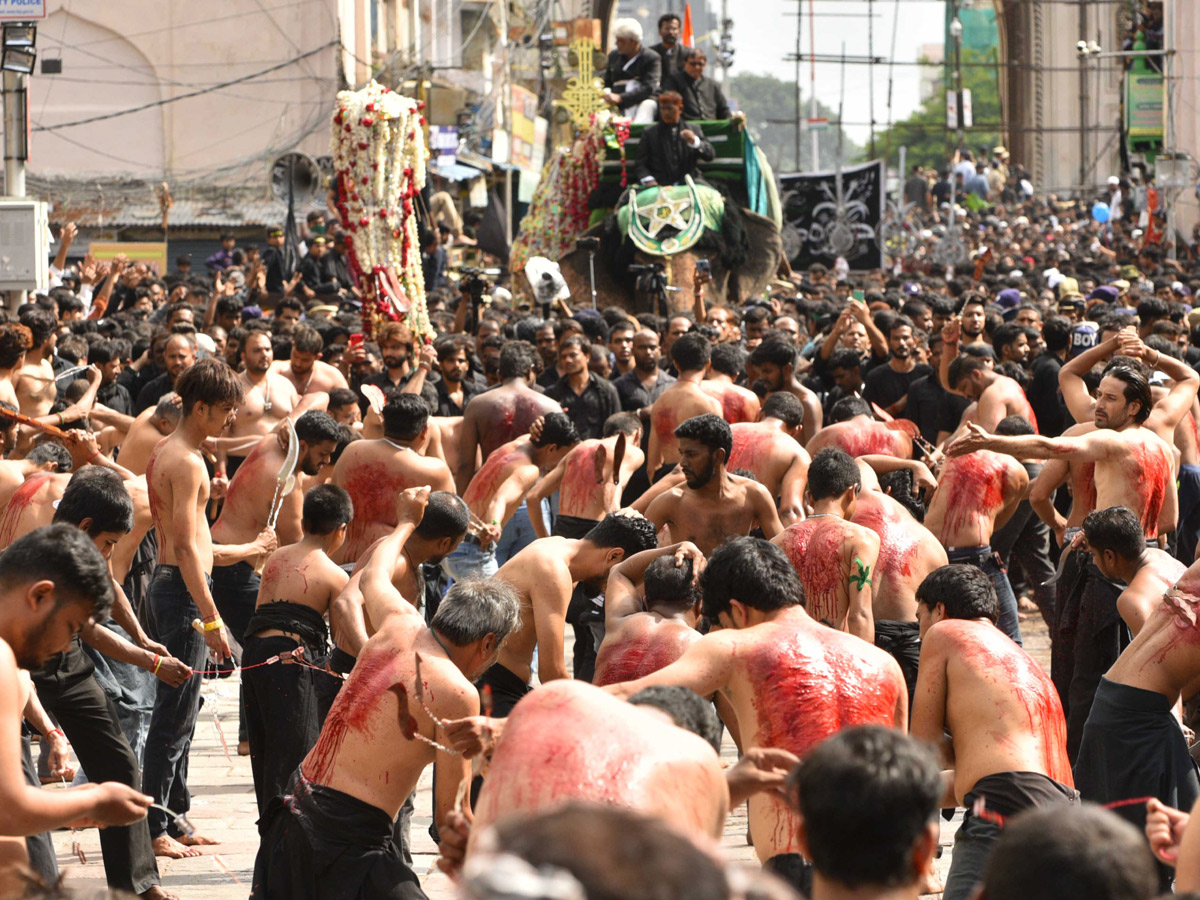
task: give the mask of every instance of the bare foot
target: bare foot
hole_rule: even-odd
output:
[[[178,896],[167,891],[156,885],[137,896],[146,900],[181,900]]]
[[[250,746],[248,741],[239,741],[237,748],[237,756],[250,756]]]
[[[1018,608],[1020,611],[1030,613],[1039,612],[1039,609],[1037,605],[1030,597],[1023,596],[1018,599]]]
[[[191,835],[186,835],[182,836],[178,839],[181,844],[191,847],[199,846],[220,845],[220,840],[207,837],[196,832]]]
[[[926,873],[923,877],[920,884],[918,893],[923,896],[926,895],[941,895],[944,891],[944,885],[933,871]]]
[[[200,851],[192,849],[168,835],[163,835],[153,840],[152,845],[155,855],[175,859],[194,857],[202,855]]]

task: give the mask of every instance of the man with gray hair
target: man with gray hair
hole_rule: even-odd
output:
[[[520,604],[514,589],[498,579],[458,581],[447,593],[428,628],[420,615],[400,611],[388,616],[368,642],[333,705],[318,740],[294,774],[285,796],[272,799],[259,822],[261,841],[254,871],[253,899],[310,900],[321,898],[424,898],[417,876],[405,863],[392,837],[392,823],[426,767],[435,763],[434,819],[441,827],[456,808],[461,785],[464,791],[472,773],[469,761],[443,748],[442,721],[480,715],[479,695],[472,682],[493,664],[503,641],[520,623]]]
[[[655,51],[644,46],[642,27],[636,19],[617,19],[613,29],[616,47],[609,55],[607,68],[604,75],[604,100],[620,109],[622,115],[632,118],[636,124],[647,124],[654,121],[657,106],[655,98],[659,90],[662,72],[662,59]]]

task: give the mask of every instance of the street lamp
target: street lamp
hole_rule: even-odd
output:
[[[2,29],[2,56],[0,56],[0,70],[22,74],[32,74],[36,60],[36,25],[25,23],[6,23]]]
[[[956,7],[948,29],[955,43],[955,80],[956,102],[956,122],[958,145],[960,151],[964,145],[964,115],[965,117],[962,65],[962,44],[963,26],[958,16]]]

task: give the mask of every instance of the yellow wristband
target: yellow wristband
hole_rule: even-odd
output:
[[[202,633],[215,631],[224,626],[222,618],[219,615],[214,621],[205,623],[201,619],[197,618],[193,620],[192,627],[197,631]]]

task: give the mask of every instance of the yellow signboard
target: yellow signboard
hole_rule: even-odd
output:
[[[117,255],[124,254],[131,262],[145,262],[161,275],[167,271],[167,242],[130,242],[92,241],[88,250],[96,260],[113,260]]]

